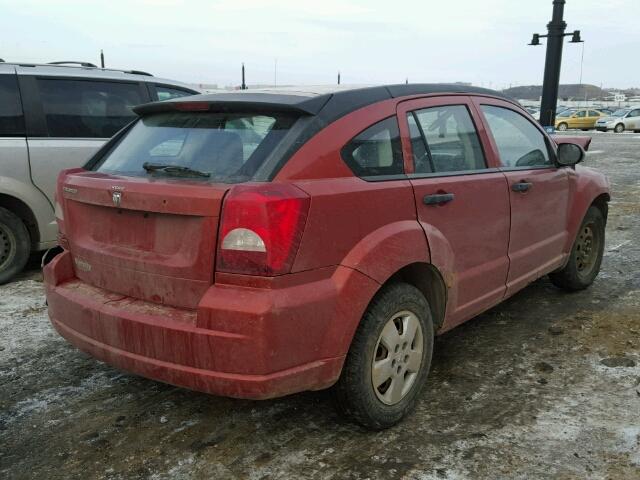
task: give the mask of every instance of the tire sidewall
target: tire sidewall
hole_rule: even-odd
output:
[[[590,207],[585,216],[581,224],[572,248],[571,255],[569,263],[572,271],[578,281],[585,286],[590,285],[595,279],[599,272],[603,258],[605,239],[605,223],[604,218],[600,210],[594,207]],[[581,230],[590,223],[593,223],[594,227],[597,232],[596,234],[600,236],[597,255],[593,266],[588,275],[584,276],[578,271],[577,260],[577,250],[578,236]]]
[[[622,123],[618,124],[614,127],[614,132],[616,133],[620,133],[624,132],[625,129],[624,124],[620,124]],[[623,127],[619,129],[618,127]]]
[[[0,207],[0,223],[13,235],[15,242],[14,250],[11,261],[0,270],[0,284],[5,284],[24,268],[28,260],[31,248],[30,236],[26,227],[20,218],[5,208]]]
[[[365,336],[354,347],[362,351],[350,352],[345,367],[348,371],[346,376],[355,384],[350,386],[358,395],[362,406],[361,411],[366,413],[366,418],[359,418],[360,422],[374,429],[386,428],[396,423],[413,408],[426,381],[430,367],[433,349],[434,333],[432,316],[428,303],[420,291],[407,284],[394,284],[385,289],[369,308],[356,334]],[[393,315],[405,309],[415,314],[422,328],[423,342],[423,352],[420,370],[409,393],[399,402],[393,405],[386,405],[377,398],[371,379],[372,364],[378,339],[385,325]],[[359,365],[354,365],[349,362],[352,353],[359,359]]]
[[[568,124],[567,124],[563,122],[558,125],[558,130],[560,131],[564,131],[568,130]]]

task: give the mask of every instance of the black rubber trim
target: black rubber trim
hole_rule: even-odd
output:
[[[94,170],[103,160],[106,155],[124,136],[139,120],[139,118],[137,118],[117,132],[101,147],[98,150],[82,167],[86,170]]]
[[[531,170],[554,169],[556,170],[563,167],[553,164],[548,165],[543,165],[527,166],[499,167],[498,170],[504,172]]]
[[[484,169],[480,169],[461,171],[447,172],[425,173],[413,173],[407,174],[408,178],[412,180],[417,179],[424,179],[435,178],[448,177],[470,175],[474,175],[490,173],[496,173],[502,170],[499,168],[486,168]]]

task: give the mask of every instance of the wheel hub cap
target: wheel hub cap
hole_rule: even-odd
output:
[[[386,323],[377,341],[373,358],[371,379],[374,390],[379,400],[388,405],[392,405],[401,401],[411,389],[414,384],[421,366],[423,350],[423,338],[422,327],[415,314],[409,311],[402,311],[393,315]]]

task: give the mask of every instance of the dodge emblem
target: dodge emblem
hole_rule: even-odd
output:
[[[112,199],[114,206],[118,207],[121,205],[122,193],[122,192],[117,191],[112,193]]]

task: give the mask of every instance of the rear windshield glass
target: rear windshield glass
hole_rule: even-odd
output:
[[[189,112],[165,112],[142,117],[104,157],[94,169],[104,173],[138,176],[167,176],[194,177],[209,181],[231,183],[251,180],[258,169],[282,139],[295,121],[295,116],[280,114]]]

